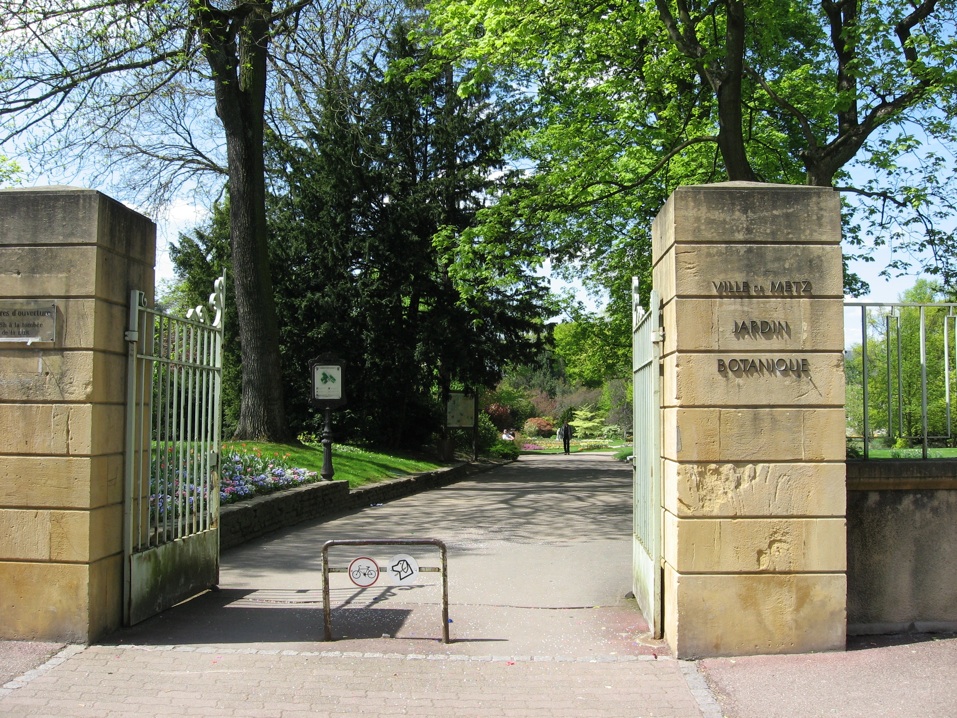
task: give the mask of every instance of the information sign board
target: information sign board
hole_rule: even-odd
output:
[[[315,360],[310,367],[312,387],[311,402],[321,408],[333,408],[345,404],[346,400],[344,386],[344,366],[342,362],[330,357],[324,357]]]
[[[463,392],[450,392],[447,408],[447,426],[450,428],[471,428],[475,426],[476,417],[475,406],[475,399],[474,395]]]
[[[50,301],[10,300],[0,300],[0,342],[55,342],[57,310],[56,304]]]

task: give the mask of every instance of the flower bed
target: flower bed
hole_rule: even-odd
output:
[[[277,490],[314,482],[319,479],[318,473],[288,466],[288,455],[273,454],[265,455],[257,448],[248,451],[243,444],[240,448],[224,452],[221,465],[220,504],[224,505],[254,496],[270,493]]]

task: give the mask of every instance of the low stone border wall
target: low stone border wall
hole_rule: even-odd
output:
[[[957,460],[875,460],[847,462],[847,529],[848,633],[853,635],[882,633],[950,631],[957,630]]]
[[[471,463],[465,463],[431,472],[400,477],[367,485],[350,491],[347,481],[318,482],[258,497],[222,507],[220,514],[220,545],[221,551],[305,521],[328,517],[371,505],[384,503],[420,492],[452,484],[469,476],[500,466],[503,462],[480,461]]]

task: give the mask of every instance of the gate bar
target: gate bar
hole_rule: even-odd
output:
[[[335,546],[425,546],[429,545],[437,547],[441,550],[442,600],[442,623],[443,643],[449,644],[448,588],[447,565],[447,547],[443,541],[436,539],[345,539],[326,541],[322,547],[321,552],[323,581],[324,641],[333,641],[331,626],[331,614],[329,581],[328,548]]]

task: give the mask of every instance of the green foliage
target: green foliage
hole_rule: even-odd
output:
[[[511,427],[515,423],[513,414],[508,406],[495,402],[487,406],[483,413],[492,423],[497,428],[501,431]]]
[[[494,425],[489,417],[484,413],[480,413],[478,420],[478,450],[480,454],[486,454],[500,439],[500,430]]]
[[[629,461],[633,455],[633,447],[629,446],[625,446],[620,448],[615,451],[614,456],[615,460],[620,461]]]
[[[624,427],[631,427],[633,420],[633,401],[632,380],[630,374],[627,379],[610,379],[604,384],[602,398],[600,404],[606,413],[605,421],[608,425],[618,427],[620,431]]]
[[[499,439],[496,443],[491,446],[488,451],[488,455],[493,458],[509,460],[518,460],[520,453],[520,447],[513,441],[507,441]]]
[[[543,279],[528,277],[519,265],[503,259],[468,277],[451,270],[462,244],[456,234],[469,227],[487,196],[494,192],[494,176],[504,164],[502,141],[513,115],[493,99],[490,91],[463,99],[456,93],[461,79],[450,72],[425,81],[409,82],[415,68],[428,61],[429,50],[409,43],[402,26],[396,28],[384,59],[371,57],[366,67],[343,71],[322,88],[303,142],[291,142],[275,133],[268,136],[267,170],[272,188],[268,199],[271,271],[278,311],[287,416],[295,431],[319,431],[322,421],[309,402],[308,364],[319,354],[333,353],[346,363],[347,405],[336,413],[336,438],[397,447],[417,447],[427,442],[442,426],[442,394],[453,386],[478,387],[497,383],[503,365],[528,359],[538,351],[542,327],[539,317],[550,311]],[[228,264],[227,213],[215,212],[211,227],[181,240],[172,256],[191,298]],[[227,350],[237,344],[227,324]]]
[[[865,230],[850,235],[858,254],[890,241],[898,248],[930,249],[926,270],[939,272],[949,286],[957,272],[952,228],[954,175],[946,169],[954,150],[954,107],[957,92],[957,45],[954,3],[748,3],[732,0],[701,4],[661,0],[585,6],[567,0],[545,3],[529,0],[432,0],[428,6],[443,54],[473,68],[472,77],[506,76],[522,89],[536,88],[533,106],[538,122],[515,136],[517,149],[536,171],[513,185],[484,218],[490,232],[517,221],[531,228],[544,253],[570,272],[584,271],[589,282],[608,288],[616,305],[610,315],[627,318],[629,276],[648,278],[649,224],[666,197],[679,185],[741,180],[847,187],[852,176],[861,180],[845,193]],[[859,291],[859,280],[849,274],[849,290]]]
[[[953,445],[955,439],[949,435],[947,417],[947,376],[945,372],[944,325],[948,321],[953,332],[953,325],[946,317],[950,312],[949,307],[931,304],[940,297],[936,286],[925,280],[920,280],[902,295],[901,301],[924,306],[897,306],[893,313],[881,313],[873,309],[868,312],[866,346],[867,350],[868,430],[871,439],[879,439],[884,446],[905,449],[924,440],[924,434],[921,402],[923,393],[922,375],[926,377],[928,440],[931,445]],[[857,344],[848,351],[845,362],[848,425],[860,436],[864,429],[863,377],[864,344]],[[925,319],[923,352],[920,343],[920,319],[922,312]],[[957,390],[951,377],[950,395]],[[927,358],[925,367],[920,366],[922,354]]]
[[[481,402],[487,406],[485,410],[500,429],[515,428],[521,426],[536,413],[536,408],[530,399],[527,391],[513,386],[508,381],[502,381],[495,390],[486,394]]]
[[[601,437],[610,441],[619,441],[624,439],[624,432],[620,426],[607,424],[601,429]]]
[[[332,456],[335,480],[348,481],[351,488],[399,476],[435,470],[441,467],[440,463],[393,453],[382,453],[359,447],[337,443],[332,445]],[[257,453],[268,456],[281,455],[284,464],[317,473],[321,472],[324,458],[322,446],[318,436],[303,433],[297,443],[248,442],[226,442],[223,446],[223,452]]]
[[[631,343],[615,332],[615,323],[604,317],[580,314],[576,321],[559,324],[554,328],[554,352],[564,363],[568,380],[589,388],[601,387],[607,378],[625,376],[630,373],[631,359]]]
[[[291,421],[298,427],[314,426],[306,382],[308,361],[321,352],[333,351],[349,365],[349,403],[342,412],[345,434],[392,446],[419,446],[441,427],[440,396],[453,385],[478,387],[496,384],[504,363],[531,357],[539,345],[540,317],[547,307],[547,292],[541,280],[528,277],[517,259],[499,258],[484,265],[481,272],[459,273],[454,267],[476,248],[460,240],[460,234],[472,224],[487,194],[494,192],[494,176],[504,165],[503,137],[513,114],[494,100],[489,87],[465,99],[457,91],[462,79],[450,70],[432,78],[415,79],[414,70],[430,60],[430,49],[409,43],[406,26],[397,26],[386,48],[388,68],[370,58],[369,69],[331,88],[305,146],[272,139],[270,157],[277,187],[270,200],[274,278],[283,325],[281,330]]]
[[[11,186],[19,184],[20,179],[23,173],[21,168],[18,163],[4,155],[0,154],[0,186]]]
[[[604,422],[598,410],[592,406],[586,406],[574,411],[573,418],[569,423],[574,429],[574,434],[576,438],[583,439],[591,439],[601,437],[604,427]]]

